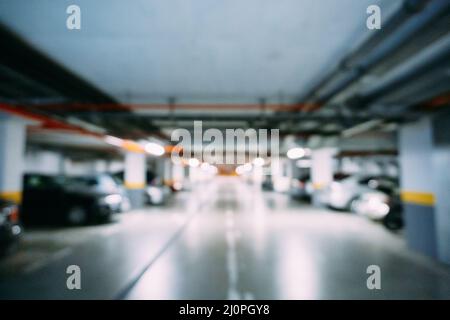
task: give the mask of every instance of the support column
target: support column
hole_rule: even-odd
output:
[[[445,115],[440,115],[433,121],[433,130],[434,150],[432,159],[434,170],[434,181],[436,200],[435,207],[437,240],[437,252],[439,260],[450,265],[450,199],[449,195],[450,189],[450,172],[449,168],[450,162],[450,111]]]
[[[172,165],[171,158],[168,157],[163,159],[164,163],[164,173],[163,180],[164,184],[168,186],[172,186],[173,182],[173,178]]]
[[[140,153],[128,152],[125,156],[125,172],[124,176],[125,180],[125,186],[127,190],[131,205],[134,208],[138,208],[143,206],[145,202],[146,173],[146,157],[144,153]]]
[[[9,200],[20,203],[22,195],[22,182],[25,165],[26,122],[19,118],[2,113],[0,113],[0,197]]]
[[[432,156],[433,152],[432,121],[429,117],[419,121],[404,125],[400,128],[399,135],[401,193],[403,204],[403,211],[405,222],[406,239],[408,244],[411,248],[433,257],[437,257],[436,242],[435,199],[433,176],[433,169]],[[441,174],[445,174],[446,171],[442,171]]]
[[[175,190],[181,190],[181,189],[183,185],[185,174],[185,169],[182,164],[177,163],[177,164],[172,163],[172,172],[173,182],[173,186]]]
[[[320,197],[321,191],[329,185],[333,180],[333,165],[334,167],[333,158],[336,149],[330,148],[323,148],[321,149],[317,149],[312,151],[311,160],[312,160],[311,173],[311,177],[314,189],[313,197],[312,201],[315,206],[321,206]]]

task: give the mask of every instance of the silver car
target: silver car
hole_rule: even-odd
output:
[[[366,193],[370,194],[374,192],[381,196],[380,191],[384,188],[394,188],[398,184],[394,178],[382,176],[353,175],[338,181],[334,181],[323,191],[321,199],[324,204],[334,209],[343,210],[350,210],[353,204],[362,194]]]

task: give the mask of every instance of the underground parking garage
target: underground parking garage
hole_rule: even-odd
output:
[[[445,0],[415,1],[411,0],[237,1],[140,1],[132,4],[122,1],[2,1],[0,5],[0,185],[0,299],[257,300],[400,299],[450,299],[450,98],[450,2]]]

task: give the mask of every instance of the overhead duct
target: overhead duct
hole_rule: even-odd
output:
[[[410,1],[406,0],[400,10],[392,16],[383,28],[383,32],[377,33],[361,45],[355,52],[350,54],[343,62],[310,93],[303,100],[312,100],[314,105],[323,105],[363,76],[407,42],[422,29],[450,10],[450,2],[447,0],[439,0],[433,1],[421,0]]]
[[[348,99],[346,104],[353,109],[365,107],[370,104],[388,94],[400,88],[408,85],[413,80],[421,77],[437,68],[441,67],[443,63],[450,59],[450,35],[449,35],[436,42],[413,57],[392,71],[383,79],[375,85],[367,89]]]

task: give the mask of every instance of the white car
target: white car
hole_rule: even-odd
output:
[[[165,203],[169,197],[171,193],[171,191],[169,187],[164,185],[151,185],[146,188],[147,202],[148,204],[157,205],[161,205]]]
[[[339,181],[335,181],[323,191],[321,199],[324,204],[334,209],[343,210],[350,210],[354,201],[358,200],[358,197],[363,194],[373,192],[380,189],[387,188],[394,188],[397,183],[393,178],[382,176],[352,175]]]
[[[378,191],[370,191],[362,194],[356,199],[352,201],[351,207],[351,211],[358,214],[368,217],[369,219],[378,221],[381,220],[387,216],[391,209],[390,203],[391,201],[390,197],[386,193]]]

